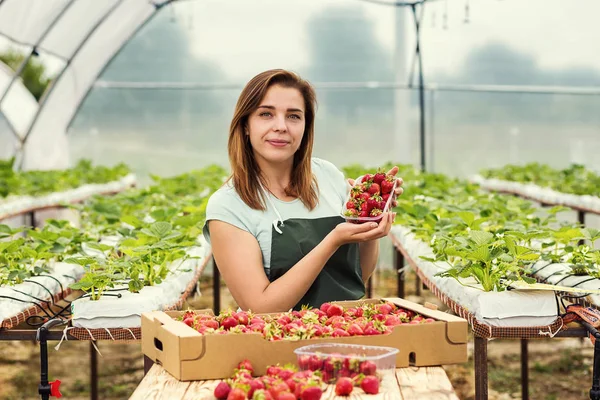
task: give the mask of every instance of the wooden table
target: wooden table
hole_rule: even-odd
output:
[[[397,369],[392,373],[384,377],[380,387],[380,393],[376,395],[365,395],[360,388],[355,388],[350,397],[339,397],[335,395],[333,384],[328,386],[321,399],[370,399],[374,400],[383,399],[414,400],[459,400],[444,370],[440,367],[410,367]],[[140,400],[167,399],[171,400],[188,399],[214,399],[213,392],[219,380],[183,382],[177,380],[159,365],[154,364],[130,398],[130,400]]]

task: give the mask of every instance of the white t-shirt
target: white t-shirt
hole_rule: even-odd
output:
[[[271,201],[266,201],[266,211],[254,210],[245,204],[233,187],[230,181],[210,196],[206,210],[206,222],[203,228],[204,237],[210,243],[208,224],[209,220],[218,220],[226,222],[252,234],[257,240],[261,249],[265,272],[269,277],[271,252],[271,239],[274,226],[280,219],[284,221],[291,218],[313,219],[340,215],[350,187],[340,170],[331,163],[322,159],[312,158],[312,171],[316,178],[319,189],[317,206],[310,212],[299,199],[288,202],[283,201],[268,193],[267,195]]]

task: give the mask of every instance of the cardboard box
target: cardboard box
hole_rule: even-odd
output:
[[[400,298],[388,298],[380,300],[372,299],[337,303],[345,307],[349,307],[367,303],[378,303],[382,300],[393,302],[399,306],[438,320],[431,323],[395,326],[390,334],[374,336],[361,336],[330,338],[321,338],[293,341],[268,341],[259,333],[216,335],[202,335],[182,322],[172,319],[183,314],[183,311],[167,312],[151,312],[142,314],[142,352],[155,362],[160,364],[176,378],[182,381],[229,378],[240,360],[246,359],[250,360],[255,369],[255,374],[262,375],[266,373],[266,366],[275,364],[296,363],[297,359],[294,350],[305,345],[327,342],[344,343],[395,347],[399,349],[396,361],[396,367],[419,366],[432,366],[446,364],[462,363],[467,361],[467,335],[468,325],[466,320],[446,313],[430,309]]]

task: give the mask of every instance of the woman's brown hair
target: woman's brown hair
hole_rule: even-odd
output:
[[[310,211],[316,207],[318,198],[317,194],[318,188],[311,169],[311,159],[314,136],[314,125],[316,102],[315,92],[311,84],[294,73],[280,68],[263,72],[251,79],[242,91],[238,100],[230,127],[228,143],[228,151],[232,172],[231,178],[234,187],[244,202],[253,209],[264,210],[265,206],[261,183],[265,186],[265,181],[256,162],[250,142],[245,136],[245,128],[248,122],[248,118],[258,107],[271,86],[278,85],[288,88],[296,88],[304,98],[305,108],[305,130],[300,146],[294,155],[294,159],[290,184],[285,190],[286,195],[299,198]]]

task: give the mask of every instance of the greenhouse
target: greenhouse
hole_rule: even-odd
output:
[[[425,399],[600,399],[600,255],[600,56],[594,51],[599,33],[600,2],[585,0],[571,6],[557,0],[504,1],[494,0],[256,0],[0,0],[0,384],[0,399],[188,399],[318,399],[322,398]]]

